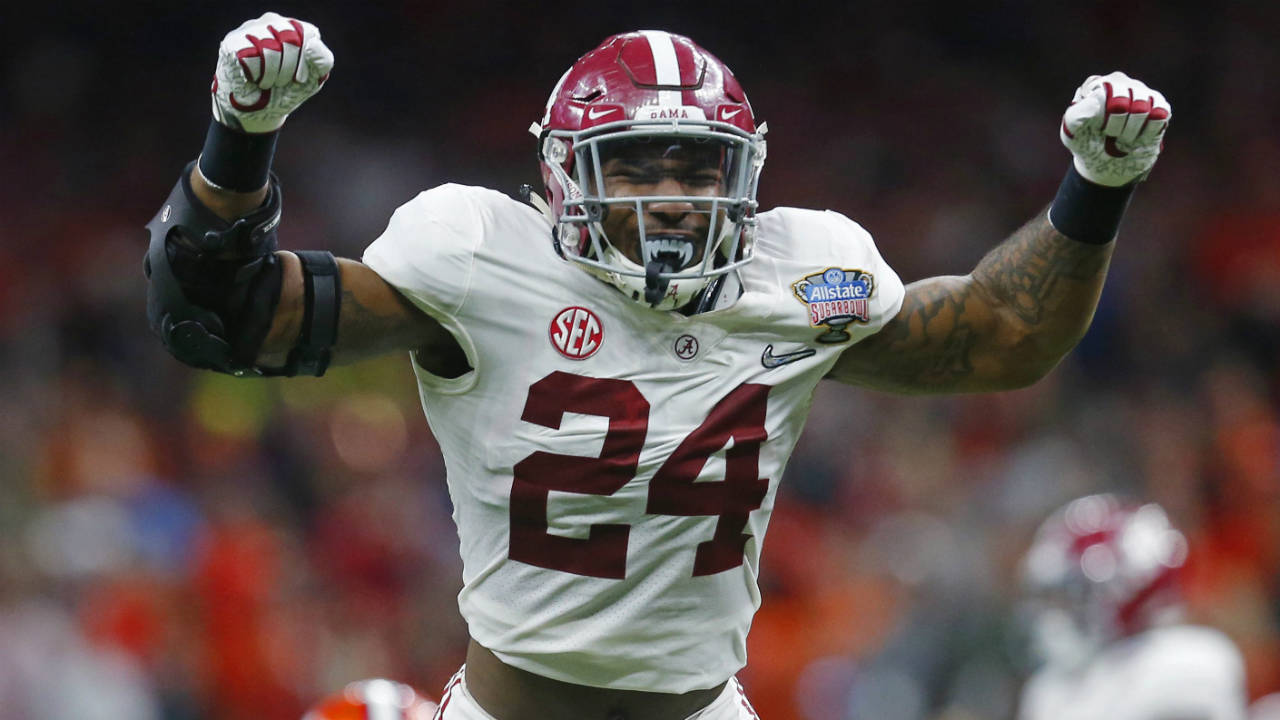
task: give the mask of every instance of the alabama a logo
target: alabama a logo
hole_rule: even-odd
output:
[[[845,329],[851,322],[866,323],[870,321],[869,302],[874,290],[874,278],[870,273],[855,269],[832,268],[807,276],[792,284],[795,296],[807,306],[810,326],[827,329],[815,339],[823,343],[840,343],[849,341],[852,337]]]

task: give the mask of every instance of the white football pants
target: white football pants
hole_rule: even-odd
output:
[[[434,720],[496,720],[479,706],[467,690],[464,665],[446,686],[437,711]],[[688,720],[760,720],[758,716],[750,704],[736,678],[732,678],[726,685],[725,689],[711,704],[686,719]]]

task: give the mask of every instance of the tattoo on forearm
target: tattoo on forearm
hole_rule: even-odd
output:
[[[922,349],[931,348],[931,352],[918,353],[920,363],[915,368],[908,364],[903,368],[924,384],[931,386],[944,385],[958,377],[968,376],[973,370],[970,354],[975,338],[972,328],[965,319],[968,293],[943,285],[938,285],[913,297],[911,311],[913,327],[919,321],[922,331],[916,338]]]
[[[849,381],[895,391],[922,392],[991,390],[1022,385],[1051,368],[1082,332],[1094,308],[1110,256],[1110,246],[1092,246],[1066,238],[1053,229],[1043,213],[989,253],[969,277],[935,277],[910,285],[898,316],[875,335],[854,347],[835,375]]]
[[[970,299],[970,292],[962,278],[937,278],[914,286],[904,299],[904,304],[896,319],[858,348],[865,357],[874,358],[874,372],[867,375],[871,385],[894,390],[921,391],[945,389],[974,373],[971,353],[978,336],[966,306]]]
[[[1025,225],[1006,241],[992,250],[979,264],[973,274],[976,279],[1008,304],[1023,322],[1033,326],[1042,324],[1047,312],[1055,312],[1071,290],[1061,286],[1065,283],[1090,283],[1100,281],[1110,258],[1109,248],[1075,241],[1058,233],[1048,221],[1046,214],[1042,213],[1038,218]]]

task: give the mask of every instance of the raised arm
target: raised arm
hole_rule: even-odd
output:
[[[468,369],[465,358],[454,338],[437,322],[407,300],[367,266],[320,251],[292,253],[278,250],[275,233],[281,217],[280,188],[268,174],[278,134],[288,114],[317,92],[327,79],[334,60],[314,25],[269,13],[230,32],[221,43],[212,91],[214,119],[199,160],[190,166],[150,225],[152,239],[145,266],[149,280],[148,314],[152,327],[173,355],[189,365],[240,375],[322,374],[328,366],[391,351],[415,350],[420,363],[437,374],[454,376]]]
[[[1115,234],[1134,187],[1151,169],[1159,153],[1171,110],[1161,94],[1119,73],[1086,79],[1064,117],[1060,135],[1075,159],[1052,205],[990,252],[968,275],[930,278],[908,285],[901,310],[880,332],[846,350],[828,376],[847,383],[903,393],[979,392],[1019,388],[1033,383],[1054,368],[1087,331],[1097,305],[1114,246]]]
[[[370,268],[359,261],[338,258],[336,262],[340,273],[340,307],[336,337],[330,365],[339,365],[390,352],[414,351],[418,361],[434,373],[447,377],[459,375],[468,368],[464,354],[454,338],[435,320],[415,306]],[[305,315],[305,288],[301,262],[293,252],[275,251],[275,257],[280,261],[282,278],[279,297],[270,326],[258,354],[256,364],[263,367],[279,367],[285,364],[290,350],[297,345]],[[223,220],[231,221],[261,206],[267,195],[266,187],[246,194],[213,187],[193,168],[188,180],[196,197]]]
[[[1088,245],[1059,234],[1043,213],[990,252],[969,275],[928,278],[908,285],[901,310],[880,332],[846,350],[828,377],[881,390],[912,393],[977,392],[1018,388],[1035,382],[1055,366],[1086,332],[1098,300],[1114,244]]]

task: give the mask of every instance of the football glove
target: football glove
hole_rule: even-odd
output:
[[[333,54],[320,38],[319,30],[312,24],[268,12],[258,18],[244,23],[223,37],[211,89],[213,115],[217,121],[230,128],[249,133],[266,133],[278,130],[290,113],[317,92],[328,78],[334,62]]]
[[[1145,178],[1155,163],[1163,145],[1163,136],[1171,116],[1171,106],[1161,93],[1119,71],[1103,76],[1091,75],[1076,92],[1073,101],[1064,114],[1059,137],[1074,156],[1074,166],[1080,175],[1091,182],[1106,186],[1122,186]]]

